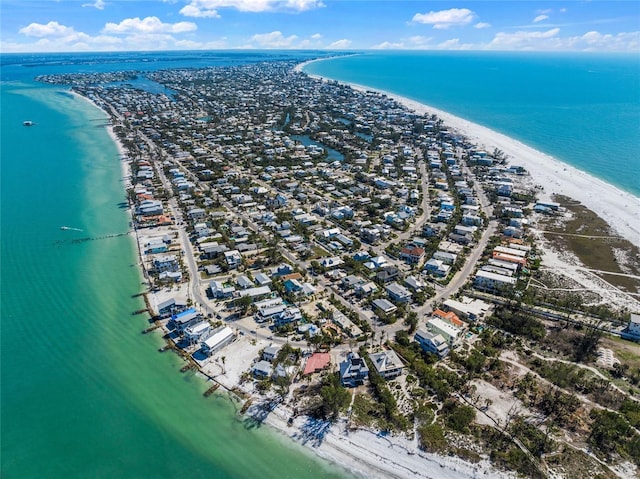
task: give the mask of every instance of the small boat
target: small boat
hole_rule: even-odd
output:
[[[62,226],[61,225],[60,230],[64,230],[79,231],[79,232],[83,231],[82,229],[66,226]]]
[[[28,120],[23,122],[23,126],[33,126],[33,121]]]

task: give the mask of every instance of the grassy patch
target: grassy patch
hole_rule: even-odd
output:
[[[616,237],[606,222],[592,211],[581,204],[563,196],[558,196],[554,199],[572,214],[571,218],[559,224],[548,224],[544,227],[549,231],[562,234],[545,233],[545,238],[559,250],[568,250],[574,253],[586,267],[603,271],[618,273],[623,273],[627,272],[636,275],[640,275],[640,264],[634,259],[625,262],[626,271],[622,271],[614,250],[628,251],[630,258],[637,258],[640,253],[640,248],[625,239]],[[615,286],[634,292],[638,292],[639,285],[637,280],[628,277],[615,275],[602,275],[605,280]]]
[[[425,451],[437,453],[438,452],[442,452],[446,450],[448,445],[448,441],[445,437],[443,429],[439,424],[436,423],[419,427],[418,430],[421,446]]]
[[[308,259],[313,260],[330,256],[328,252],[322,248],[321,248],[317,246],[313,246],[312,249],[312,253],[310,258]]]
[[[564,476],[569,470],[574,477],[606,479],[613,479],[617,477],[614,473],[604,467],[594,459],[583,452],[566,446],[564,449],[555,454],[549,456],[545,458],[545,462],[550,470]]]
[[[378,403],[372,400],[369,395],[361,394],[356,394],[352,407],[352,412],[351,421],[356,426],[364,426],[371,427],[376,426],[382,428],[387,425],[384,419],[384,408]]]
[[[606,348],[611,349],[616,357],[623,363],[627,364],[633,368],[640,368],[640,344],[628,341],[617,337],[612,336],[610,337],[605,337],[601,339],[600,346]]]

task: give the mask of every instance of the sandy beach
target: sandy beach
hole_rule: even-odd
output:
[[[394,99],[417,114],[436,114],[450,128],[465,136],[479,147],[490,153],[496,148],[506,153],[509,164],[524,167],[529,173],[534,185],[540,185],[544,188],[539,193],[539,200],[550,200],[553,194],[562,194],[580,202],[608,222],[615,232],[636,245],[640,245],[640,198],[622,190],[589,174],[505,135],[447,112],[402,96],[362,85],[348,83],[352,87],[359,90],[376,91]],[[313,62],[325,59],[321,59],[297,64],[296,71],[304,71],[305,66]],[[317,74],[310,77],[327,80]]]

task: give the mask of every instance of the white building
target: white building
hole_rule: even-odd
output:
[[[204,353],[209,356],[221,349],[235,339],[235,335],[229,326],[222,326],[214,331],[212,335],[202,342],[201,348]]]
[[[433,318],[426,322],[427,329],[433,333],[437,335],[441,335],[450,346],[456,343],[462,331],[458,328],[447,322],[439,318]]]
[[[442,358],[449,354],[449,347],[442,335],[434,333],[425,329],[421,328],[417,330],[417,331],[414,337],[415,341],[419,343],[422,349],[426,351],[437,355]]]
[[[623,331],[622,336],[623,338],[628,339],[635,341],[640,341],[640,314],[636,313],[631,313],[631,317],[628,324],[627,328]]]
[[[397,354],[392,350],[388,350],[375,353],[370,355],[370,358],[376,370],[384,379],[388,380],[393,379],[401,375],[403,370],[403,364]]]

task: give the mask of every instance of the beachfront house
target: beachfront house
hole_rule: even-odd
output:
[[[201,314],[197,312],[194,308],[189,308],[189,309],[173,315],[170,321],[178,332],[182,333],[186,327],[200,319]]]
[[[461,329],[444,320],[437,317],[429,319],[426,323],[426,328],[431,332],[437,335],[441,335],[451,348],[459,339],[461,337],[462,331]]]
[[[369,369],[364,359],[360,357],[357,353],[352,353],[350,352],[347,357],[346,360],[340,363],[340,381],[343,386],[348,387],[355,387],[364,384],[364,382],[368,377],[369,373]]]
[[[423,328],[419,328],[416,332],[414,338],[424,351],[437,355],[439,358],[443,358],[449,354],[449,345],[442,335],[435,333]]]
[[[402,362],[394,350],[387,350],[371,354],[370,358],[376,370],[384,379],[389,380],[393,379],[401,375],[403,371],[403,364]]]
[[[201,351],[208,356],[210,356],[230,343],[235,339],[235,333],[227,326],[221,326],[212,332],[201,344]]]

